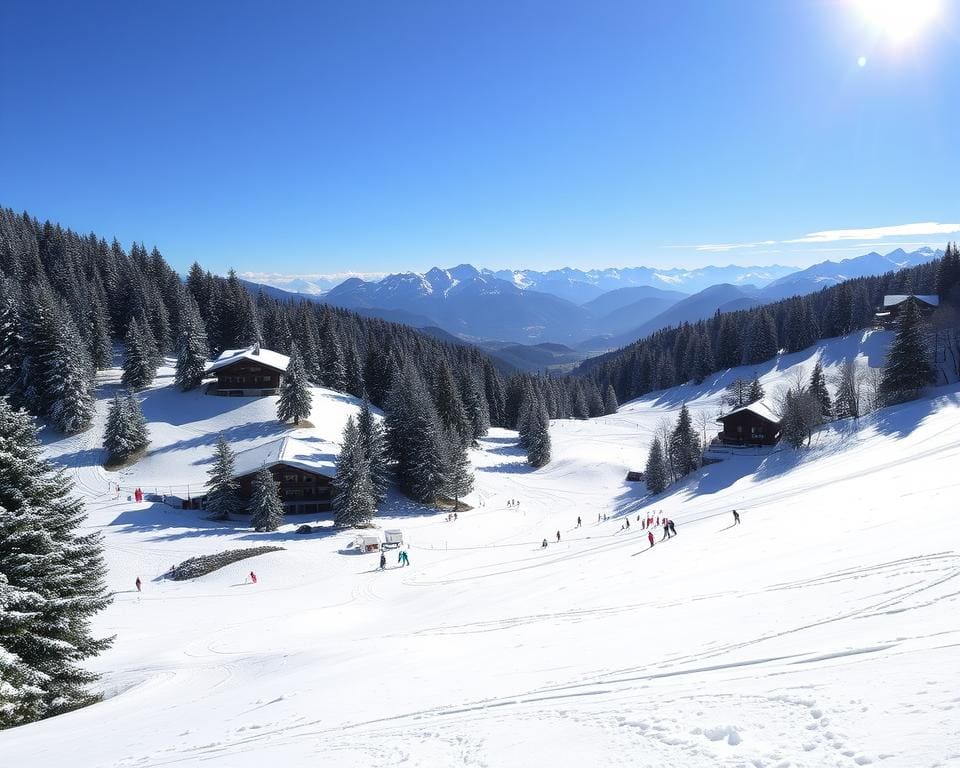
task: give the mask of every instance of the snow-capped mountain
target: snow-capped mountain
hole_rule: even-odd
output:
[[[888,272],[929,262],[943,255],[943,251],[924,247],[911,252],[898,248],[884,255],[874,251],[857,257],[842,260],[838,262],[828,260],[778,279],[767,286],[763,292],[763,297],[770,301],[789,296],[810,293],[846,280],[861,277],[880,275]]]

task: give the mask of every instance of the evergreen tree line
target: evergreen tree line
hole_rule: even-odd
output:
[[[598,388],[612,387],[618,400],[624,402],[652,391],[691,381],[699,384],[708,375],[736,366],[763,363],[775,357],[782,350],[789,354],[805,349],[823,338],[838,336],[873,326],[875,312],[886,294],[939,294],[942,303],[934,317],[934,324],[956,326],[960,301],[960,256],[956,244],[949,244],[943,257],[924,264],[879,276],[852,279],[810,295],[795,297],[751,309],[717,314],[709,319],[661,330],[620,350],[585,361],[576,372],[593,380]]]

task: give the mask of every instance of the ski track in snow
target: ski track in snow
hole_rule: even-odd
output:
[[[412,567],[377,570],[376,555],[347,555],[350,533],[293,536],[299,517],[275,534],[255,535],[238,523],[221,527],[190,511],[114,498],[107,485],[199,489],[217,432],[246,448],[285,432],[271,421],[276,401],[214,398],[172,390],[168,368],[142,397],[155,442],[137,464],[112,473],[102,469],[102,424],[120,372],[104,374],[94,427],[68,439],[44,432],[49,454],[63,464],[88,504],[90,528],[104,532],[114,604],[95,621],[98,633],[118,635],[114,647],[95,661],[106,697],[102,704],[0,734],[2,765],[86,767],[318,765],[343,766],[779,766],[960,766],[960,537],[956,521],[960,435],[958,388],[862,421],[860,431],[828,430],[802,459],[788,451],[742,452],[689,478],[651,505],[677,522],[678,536],[650,547],[635,518],[648,513],[637,485],[624,482],[625,471],[641,466],[657,423],[686,400],[692,410],[715,410],[725,381],[754,372],[736,369],[700,387],[687,387],[624,405],[615,417],[553,423],[554,462],[537,472],[525,466],[512,433],[495,429],[473,456],[478,487],[456,523],[391,496],[380,524],[405,530]],[[276,541],[287,550],[240,562],[190,583],[159,579],[171,564],[197,554]],[[311,427],[297,432],[303,439],[335,442],[355,404],[352,399],[317,389]],[[869,337],[833,340],[820,350],[791,356],[766,369],[761,381],[769,394],[798,367],[808,373],[818,353],[833,361],[872,343]],[[131,590],[136,574],[146,580],[142,596]],[[731,508],[742,510],[742,525],[731,526]],[[261,576],[257,586],[244,582],[251,567]]]

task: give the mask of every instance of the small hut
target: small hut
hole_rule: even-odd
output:
[[[882,309],[875,313],[875,324],[881,328],[890,328],[895,326],[904,307],[912,303],[916,308],[920,317],[927,318],[939,307],[939,295],[925,295],[907,294],[905,295],[884,295]]]
[[[723,416],[716,420],[724,427],[717,437],[722,443],[730,445],[773,445],[779,440],[781,431],[781,421],[761,400],[738,408]]]

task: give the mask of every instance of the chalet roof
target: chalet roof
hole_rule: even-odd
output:
[[[244,349],[226,350],[220,354],[218,358],[206,368],[205,373],[209,374],[219,369],[226,367],[242,360],[248,360],[256,362],[282,373],[286,371],[289,364],[289,357],[274,351],[260,348],[258,344]]]
[[[906,295],[885,295],[883,302],[884,308],[896,306],[911,298],[917,299],[931,306],[936,307],[939,305],[939,295],[926,295],[908,294]]]
[[[781,422],[780,418],[767,406],[762,401],[758,401],[735,409],[729,413],[719,417],[717,420],[722,421],[734,415],[745,411],[749,411],[769,422],[776,424]]]
[[[244,476],[255,472],[262,468],[283,464],[327,477],[332,478],[336,476],[336,459],[333,446],[328,443],[314,444],[286,436],[244,451],[238,452],[235,457],[235,477]]]

